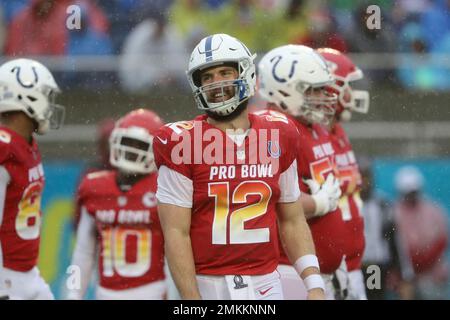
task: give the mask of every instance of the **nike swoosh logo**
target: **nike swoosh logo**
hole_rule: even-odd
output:
[[[159,137],[156,137],[162,142],[160,143],[167,144],[167,139],[164,139],[164,140]]]
[[[268,289],[264,290],[259,290],[259,293],[262,295],[264,295],[274,287],[269,287]]]

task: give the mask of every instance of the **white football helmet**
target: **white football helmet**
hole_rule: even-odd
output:
[[[187,73],[189,83],[193,91],[195,100],[199,109],[214,112],[221,116],[225,116],[230,114],[243,102],[249,99],[255,93],[256,81],[256,68],[254,62],[256,54],[252,55],[247,47],[237,39],[226,34],[216,34],[203,38],[194,49],[191,55]],[[207,85],[202,86],[200,82],[200,71],[213,66],[228,64],[231,63],[236,66],[239,75],[237,79],[232,81],[222,81]],[[222,102],[209,102],[207,96],[207,91],[221,88],[223,96],[225,87],[234,87],[234,97]]]
[[[54,104],[57,95],[61,92],[50,71],[42,64],[34,60],[21,58],[9,61],[0,66],[0,93],[1,97],[0,106],[0,113],[12,111],[23,111],[27,116],[36,121],[38,134],[44,134],[50,129],[56,129],[60,127],[64,119],[64,107]]]
[[[155,131],[164,125],[162,121],[158,115],[150,110],[142,109],[138,109],[132,111],[117,121],[116,125],[111,134],[109,139],[110,145],[110,164],[124,172],[134,174],[146,174],[157,171],[157,169],[152,148]]]
[[[329,86],[334,83],[334,78],[323,58],[311,48],[301,45],[286,45],[274,49],[270,51],[263,57],[258,66],[259,92],[264,99],[275,104],[288,113],[296,117],[301,117],[310,123],[318,123],[327,124],[332,118],[334,114],[334,109],[333,105],[337,103],[337,95],[331,92]]]

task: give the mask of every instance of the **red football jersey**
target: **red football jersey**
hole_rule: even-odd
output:
[[[299,146],[297,150],[297,156],[299,183],[301,191],[310,194],[309,187],[304,183],[303,179],[314,179],[321,184],[325,181],[326,176],[330,173],[337,175],[333,166],[333,162],[334,150],[329,139],[326,136],[318,134],[316,126],[309,127],[290,116],[286,115],[296,125],[300,135]],[[344,244],[343,239],[345,232],[344,226],[339,209],[320,217],[308,219],[308,223],[312,234],[320,267],[322,273],[332,273],[340,266],[344,252]],[[280,263],[285,264],[291,263],[282,249]],[[263,113],[280,114],[278,111],[268,110]]]
[[[360,269],[365,246],[364,229],[364,222],[362,212],[362,207],[363,203],[360,197],[361,182],[361,175],[352,148],[351,144],[343,128],[340,124],[335,124],[334,130],[329,134],[332,141],[335,152],[334,162],[339,174],[339,178],[341,185],[342,196],[339,203],[339,207],[342,213],[342,217],[346,226],[347,234],[345,238],[346,246],[346,257],[347,267],[349,271]]]
[[[3,260],[3,267],[21,272],[30,271],[37,263],[39,252],[41,216],[41,199],[44,186],[44,175],[40,152],[34,139],[30,145],[20,134],[4,127],[0,127],[0,235],[1,253],[0,261]]]
[[[159,130],[155,137],[153,146],[157,167],[166,166],[193,181],[193,188],[191,231],[191,239],[196,270],[197,274],[224,275],[234,274],[249,275],[267,274],[275,270],[279,261],[278,233],[275,207],[280,198],[279,177],[295,162],[295,145],[298,139],[298,132],[293,124],[284,119],[269,116],[248,115],[252,127],[239,147],[226,133],[208,123],[206,115],[200,116],[193,120],[169,124]],[[179,139],[186,145],[181,152]],[[214,145],[215,140],[224,143]]]
[[[95,219],[100,252],[98,264],[100,283],[102,287],[114,290],[121,290],[136,287],[166,278],[163,271],[164,261],[163,236],[157,213],[156,190],[157,174],[151,174],[146,176],[133,185],[129,191],[121,191],[116,181],[116,170],[94,172],[85,176],[81,183],[78,191],[77,200],[81,208]]]

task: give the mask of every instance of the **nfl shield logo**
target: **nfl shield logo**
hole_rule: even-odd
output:
[[[122,207],[126,205],[127,203],[127,198],[124,196],[119,196],[117,200],[119,206]]]
[[[268,144],[268,152],[271,157],[275,159],[279,158],[281,154],[281,150],[278,142],[269,141]]]

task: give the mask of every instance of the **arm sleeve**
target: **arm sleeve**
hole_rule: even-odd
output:
[[[96,254],[96,245],[95,222],[93,217],[89,215],[85,207],[81,207],[81,217],[77,232],[77,239],[71,265],[79,267],[80,275],[80,284],[78,288],[69,289],[68,295],[68,299],[73,299],[78,300],[83,299],[89,283],[94,265]]]
[[[10,181],[10,177],[9,173],[6,169],[5,167],[0,165],[0,227],[2,224],[4,212],[4,206],[6,202],[6,193],[8,185]],[[1,260],[1,256],[0,254],[0,258]]]
[[[7,187],[10,181],[10,176],[8,172],[5,167],[0,165],[0,228],[1,226],[3,221],[4,213],[4,206],[6,202],[6,195]],[[6,289],[2,289],[3,281],[1,278],[3,265],[2,255],[0,253],[0,297],[6,295]],[[1,249],[1,244],[0,246],[0,251]]]
[[[182,207],[188,208],[192,208],[193,190],[193,184],[192,180],[174,170],[171,169],[164,165],[159,168],[157,185],[158,184],[156,196],[159,202],[169,204],[176,205]]]
[[[279,184],[281,193],[280,194],[279,203],[284,203],[295,202],[300,196],[300,192],[298,180],[297,164],[297,160],[294,160],[288,169],[281,174],[279,178]]]
[[[192,153],[191,138],[189,132],[183,131],[179,134],[172,133],[172,130],[165,127],[156,132],[152,147],[157,167],[165,166],[170,169],[179,173],[190,179],[191,179],[191,172],[190,161],[192,157]]]

